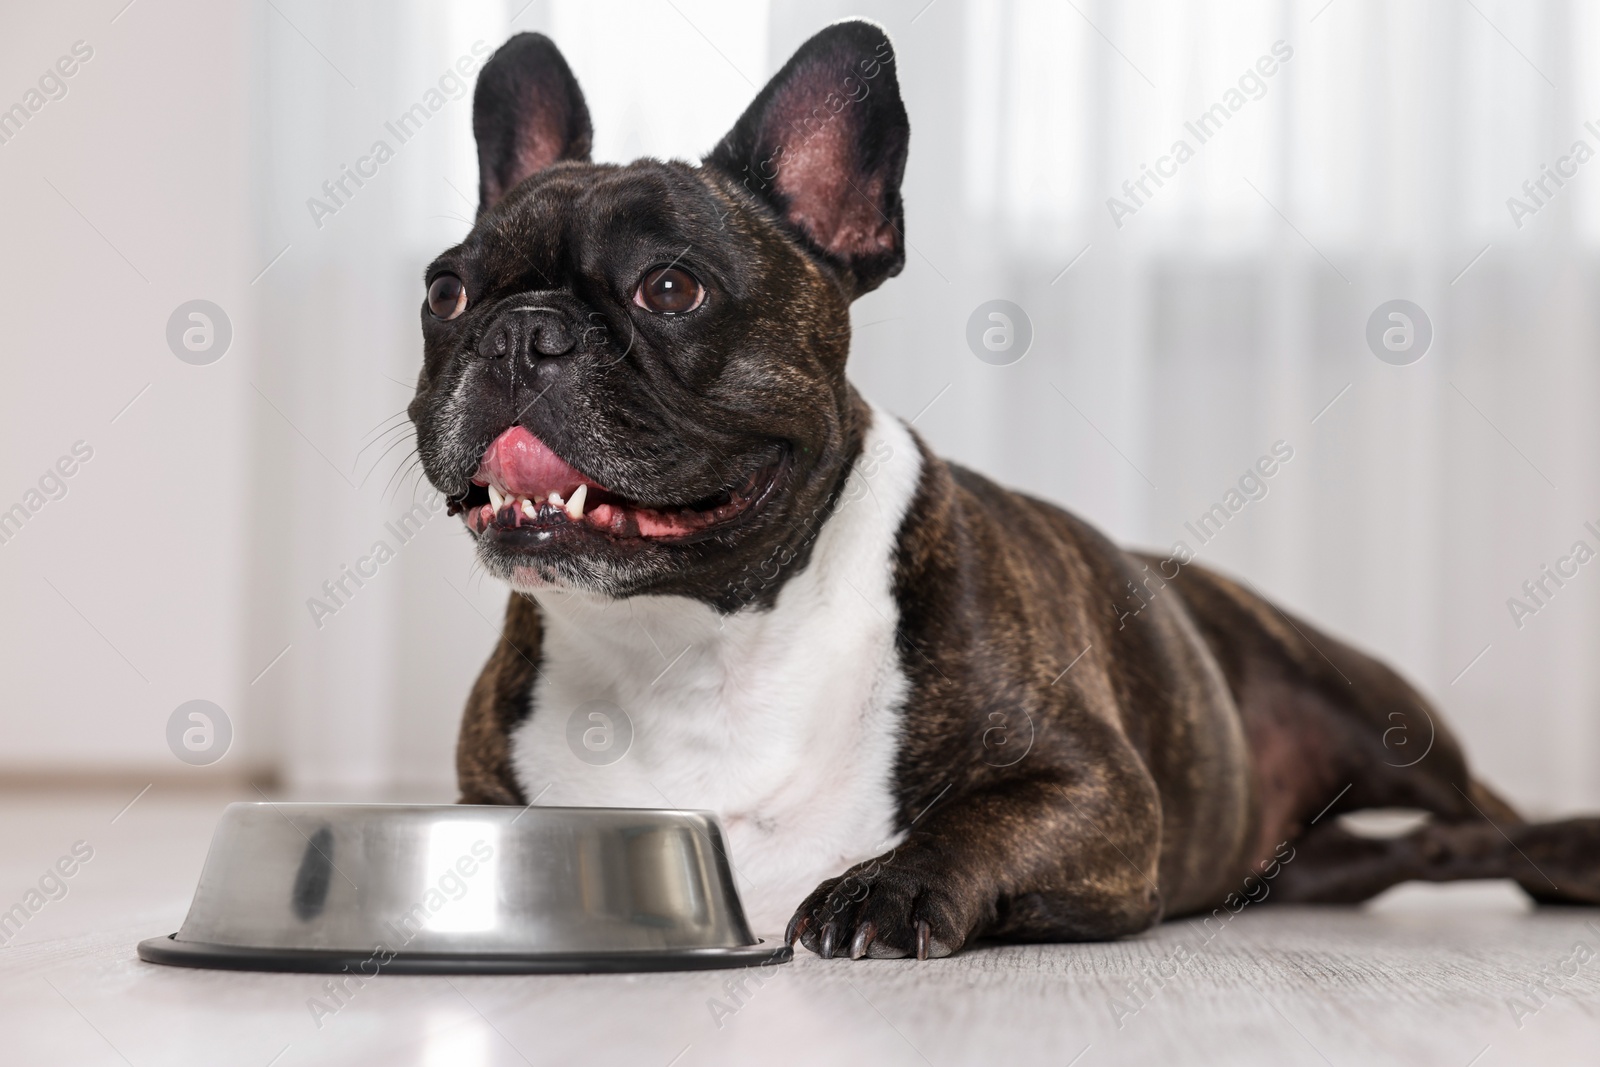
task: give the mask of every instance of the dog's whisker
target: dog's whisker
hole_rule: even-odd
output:
[[[417,456],[414,445],[412,451],[402,458],[400,462],[385,482],[384,490],[380,497],[394,498],[389,496],[391,487],[398,488],[403,477],[403,474],[412,458]],[[376,470],[377,465],[383,461],[381,456],[378,461],[374,464],[374,470]],[[391,447],[396,447],[404,441],[402,441]]]
[[[408,417],[408,408],[403,408],[398,411],[385,417],[363,434],[362,440],[365,440],[385,427],[399,419],[404,419]]]
[[[352,463],[352,470],[358,467],[363,454],[372,448],[382,446],[384,451],[379,454],[379,460],[375,460],[374,464],[379,461],[386,452],[398,443],[403,443],[410,434],[410,428],[406,426],[397,426],[386,432],[357,452]]]
[[[408,439],[402,436],[390,443],[375,459],[366,476],[361,479],[358,488],[363,487],[372,474],[381,466],[385,458],[396,449],[406,444]],[[385,484],[386,491],[389,483]],[[413,442],[413,449],[416,447]],[[404,461],[403,457],[402,466]]]

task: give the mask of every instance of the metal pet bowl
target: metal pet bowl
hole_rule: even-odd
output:
[[[140,942],[139,958],[157,964],[250,970],[377,973],[520,973],[694,970],[784,962],[793,956],[789,946],[764,943],[751,934],[736,892],[719,823],[710,813],[672,810],[482,806],[234,803],[220,819],[187,917],[178,933]]]

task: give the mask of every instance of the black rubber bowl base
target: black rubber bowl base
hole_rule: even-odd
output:
[[[144,940],[136,946],[140,960],[163,965],[213,969],[311,973],[337,973],[347,971],[369,978],[382,974],[534,974],[663,972],[738,968],[786,963],[793,958],[792,946],[775,946],[765,941],[746,947],[612,952],[543,954],[469,953],[398,953],[383,961],[371,952],[263,948],[178,941],[175,934]]]

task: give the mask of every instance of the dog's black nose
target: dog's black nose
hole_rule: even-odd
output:
[[[576,338],[563,313],[551,307],[532,306],[507,309],[497,318],[479,342],[479,355],[492,360],[509,356],[531,359],[541,356],[560,356],[575,348]]]

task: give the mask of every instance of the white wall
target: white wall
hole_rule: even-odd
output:
[[[180,2],[138,5],[113,21],[118,5],[10,5],[0,46],[0,98],[8,108],[80,40],[93,54],[66,82],[67,95],[44,104],[0,150],[0,289],[8,294],[0,398],[0,508],[13,506],[75,441],[85,441],[94,455],[69,481],[67,496],[43,506],[0,550],[0,675],[2,679],[0,763],[7,771],[113,772],[132,768],[186,770],[167,752],[163,731],[171,710],[191,698],[210,699],[240,717],[252,668],[266,650],[245,642],[246,522],[250,466],[249,381],[259,358],[249,281],[260,265],[252,236],[249,10],[237,6]],[[232,347],[220,361],[200,368],[179,362],[163,337],[169,313],[194,297],[224,306],[236,331]],[[241,766],[266,758],[245,739],[234,757]]]

